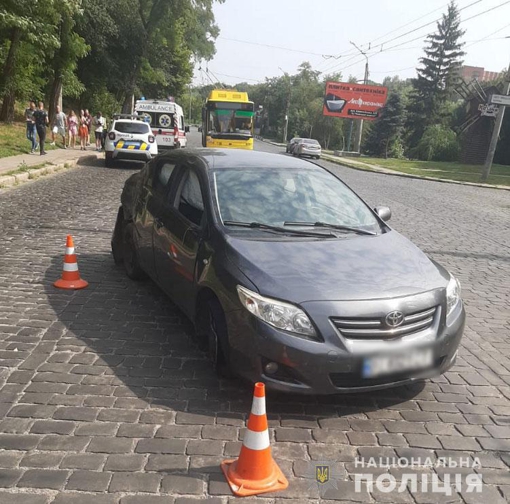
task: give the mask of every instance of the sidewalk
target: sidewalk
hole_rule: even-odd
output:
[[[89,147],[86,151],[82,151],[78,148],[74,149],[57,149],[48,151],[47,155],[41,156],[38,154],[25,154],[0,158],[0,175],[19,169],[23,164],[29,167],[39,165],[46,163],[50,165],[62,165],[71,161],[75,161],[83,157],[93,156],[96,158],[103,153],[97,153],[93,147]]]

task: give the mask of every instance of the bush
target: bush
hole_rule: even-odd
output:
[[[109,120],[115,113],[121,113],[122,105],[115,97],[115,96],[103,87],[101,87],[92,92],[88,91],[82,96],[81,103],[86,105],[80,108],[88,108],[93,115],[99,111]]]
[[[459,156],[460,148],[456,133],[449,128],[443,126],[438,124],[427,128],[417,146],[412,152],[413,156],[421,160],[432,161],[457,161]]]

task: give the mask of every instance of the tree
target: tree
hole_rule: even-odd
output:
[[[214,22],[214,16],[212,12],[212,5],[214,0],[136,0],[134,3],[137,25],[142,36],[135,52],[131,54],[131,67],[126,82],[123,110],[128,112],[131,108],[132,98],[135,92],[142,69],[149,61],[149,55],[152,43],[158,50],[161,59],[161,46],[157,41],[162,32],[169,26],[173,26],[176,31],[178,28],[177,23],[182,23],[183,27],[190,30],[190,38],[185,37],[184,29],[180,29],[184,47],[190,48],[189,44],[195,44],[191,49],[198,55],[210,60],[214,53],[214,46],[210,40],[217,37],[219,31]],[[221,3],[224,0],[215,0]],[[179,47],[174,47],[177,51]]]
[[[75,18],[81,14],[81,0],[68,0],[61,3],[60,16],[60,21],[58,27],[58,34],[59,46],[55,51],[48,63],[51,72],[50,79],[49,108],[49,116],[53,117],[65,84],[64,95],[78,97],[84,90],[83,84],[76,77],[75,73],[78,59],[84,57],[88,51],[89,47],[83,38],[74,31],[75,22]]]
[[[402,95],[398,93],[391,93],[386,104],[381,111],[380,115],[373,125],[368,138],[366,148],[369,153],[378,156],[384,155],[385,158],[388,158],[390,148],[394,143],[400,139],[405,122],[405,108]]]
[[[0,114],[0,121],[12,121],[14,114],[14,103],[19,96],[19,92],[17,75],[20,70],[19,59],[20,54],[25,44],[30,43],[35,56],[43,56],[43,51],[58,47],[59,43],[54,27],[59,17],[52,0],[3,0],[0,9],[0,30],[8,35],[8,50],[0,77],[0,92],[3,98],[2,108]]]
[[[427,36],[427,46],[425,50],[425,56],[420,59],[422,67],[417,69],[418,77],[413,80],[413,88],[410,98],[408,127],[410,131],[409,142],[412,147],[416,146],[424,131],[427,127],[437,123],[442,123],[445,116],[444,107],[446,102],[453,94],[454,88],[460,79],[460,74],[459,70],[462,64],[461,58],[465,54],[462,50],[463,43],[459,41],[465,32],[460,29],[460,15],[454,0],[448,5],[448,11],[437,24],[437,31]]]
[[[215,51],[214,40],[219,34],[212,9],[214,0],[109,0],[84,0],[83,18],[78,19],[77,31],[91,47],[87,56],[78,63],[77,76],[87,89],[81,99],[86,103],[96,101],[95,90],[102,89],[101,94],[109,105],[119,101],[119,109],[122,105],[125,112],[130,112],[134,95],[143,95],[156,98],[163,98],[170,95],[180,98],[186,95],[193,69],[193,61],[212,58]]]

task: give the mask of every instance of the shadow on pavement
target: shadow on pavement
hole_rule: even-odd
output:
[[[78,259],[81,276],[89,282],[89,288],[77,291],[68,291],[55,288],[52,284],[62,274],[62,256],[53,257],[51,265],[46,271],[44,283],[49,302],[57,315],[61,331],[56,331],[48,338],[56,341],[55,355],[63,355],[61,362],[67,362],[65,355],[73,355],[69,362],[75,364],[68,373],[70,383],[79,383],[84,386],[83,394],[107,395],[114,397],[113,408],[161,409],[237,419],[244,419],[250,410],[252,398],[252,386],[240,380],[219,380],[208,359],[195,343],[192,325],[180,311],[152,281],[135,282],[127,278],[122,268],[115,266],[110,253],[100,254],[79,254]],[[395,406],[413,398],[423,390],[424,384],[419,382],[411,386],[371,393],[328,396],[302,396],[268,392],[269,420],[299,418],[308,415],[319,417],[354,416],[383,408]],[[82,381],[78,374],[86,375]]]

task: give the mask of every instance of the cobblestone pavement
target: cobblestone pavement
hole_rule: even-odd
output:
[[[238,455],[245,417],[251,402],[251,388],[236,381],[218,381],[205,356],[193,344],[191,325],[152,282],[133,283],[112,262],[109,244],[123,181],[139,167],[106,169],[98,165],[80,168],[0,193],[0,504],[148,504],[209,502],[226,504],[234,501],[219,471],[220,460]],[[372,204],[388,204],[394,212],[392,224],[460,278],[468,315],[467,328],[456,366],[443,377],[404,388],[369,394],[316,398],[270,394],[267,399],[274,455],[290,482],[288,491],[242,501],[281,504],[312,502],[458,502],[496,504],[510,501],[510,196],[508,192],[393,177],[347,169],[325,163]],[[354,473],[387,474],[405,482],[406,468],[358,468],[354,462],[358,458],[383,457],[479,459],[481,467],[456,469],[452,467],[423,468],[413,471],[422,477],[434,473],[444,480],[449,474],[475,472],[482,474],[484,492],[436,493],[429,491],[355,492]],[[91,285],[83,291],[70,292],[53,289],[52,282],[60,276],[66,233],[73,234],[79,256],[80,273]],[[315,483],[313,461],[328,463],[338,480],[324,488]],[[258,143],[258,149],[278,151],[275,147]]]

